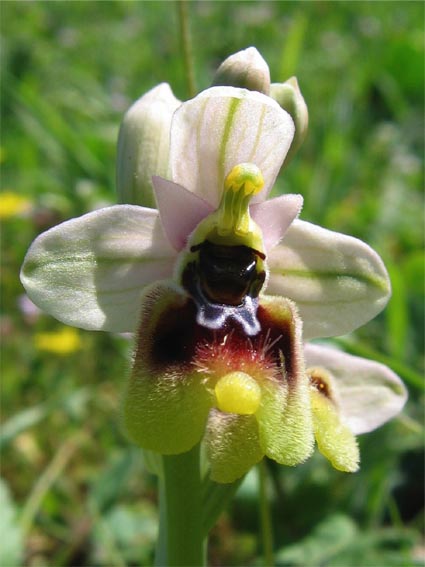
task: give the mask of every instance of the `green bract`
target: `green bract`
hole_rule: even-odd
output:
[[[399,412],[407,396],[400,379],[384,366],[317,346],[303,346],[306,339],[347,333],[371,319],[384,307],[390,294],[389,278],[380,257],[368,246],[359,240],[296,219],[302,207],[302,196],[286,195],[266,200],[293,141],[295,128],[291,116],[266,94],[229,86],[213,87],[181,105],[164,84],[143,97],[127,115],[120,134],[118,175],[120,199],[136,203],[113,206],[67,221],[39,236],[28,250],[20,277],[32,301],[63,322],[88,329],[137,332],[135,359],[123,406],[123,420],[130,437],[143,448],[167,455],[187,451],[204,438],[214,480],[231,483],[265,455],[283,464],[296,465],[310,456],[316,438],[319,449],[339,470],[354,471],[358,466],[358,450],[354,435],[375,428]],[[152,199],[150,175],[158,209],[142,207]]]

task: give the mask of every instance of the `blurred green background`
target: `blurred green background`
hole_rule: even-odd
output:
[[[36,312],[26,302],[17,274],[27,248],[36,235],[57,223],[114,201],[115,144],[122,115],[134,99],[161,81],[169,82],[178,98],[188,98],[175,2],[86,1],[82,2],[7,2],[1,2],[1,68],[2,254],[2,468],[0,491],[1,566],[123,566],[152,564],[157,522],[155,479],[146,472],[140,454],[124,437],[118,421],[120,397],[128,369],[132,343],[122,337],[86,331],[71,332],[47,315]],[[311,114],[308,139],[278,182],[276,192],[300,192],[306,199],[302,218],[364,239],[382,255],[392,276],[393,297],[384,313],[357,332],[336,342],[348,351],[381,360],[398,372],[409,388],[410,398],[403,415],[378,430],[361,438],[362,471],[350,476],[333,470],[319,454],[295,470],[270,465],[270,490],[277,566],[380,567],[422,565],[425,557],[423,534],[423,273],[423,132],[424,6],[423,2],[204,2],[189,2],[197,90],[207,88],[219,63],[230,54],[254,44],[270,65],[272,80],[278,83],[296,74]],[[248,476],[233,503],[212,533],[209,551],[210,565],[261,565],[256,472]]]

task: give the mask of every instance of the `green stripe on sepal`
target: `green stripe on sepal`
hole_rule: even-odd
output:
[[[358,239],[322,228],[307,222],[298,220],[293,222],[286,234],[284,240],[269,253],[268,260],[270,275],[267,293],[288,297],[297,303],[304,326],[304,339],[342,335],[350,332],[364,324],[379,313],[385,306],[390,296],[391,287],[387,271],[379,255],[370,247]]]
[[[385,293],[389,293],[390,289],[387,279],[372,274],[358,273],[352,272],[324,271],[294,270],[282,268],[282,271],[274,270],[275,275],[283,277],[290,277],[304,279],[310,279],[320,281],[326,281],[328,285],[329,280],[334,280],[340,284],[346,280],[350,280],[372,286]],[[304,303],[308,303],[305,300]]]

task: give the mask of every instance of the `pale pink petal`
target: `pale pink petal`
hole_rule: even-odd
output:
[[[253,204],[250,208],[250,212],[252,217],[262,230],[265,248],[269,250],[278,244],[285,234],[291,224],[298,216],[301,210],[303,202],[302,195],[284,195],[259,203]]]
[[[199,196],[187,190],[183,187],[173,182],[154,175],[153,182],[157,204],[162,224],[169,241],[178,252],[185,247],[187,238],[203,218],[207,216],[213,211],[213,207]]]

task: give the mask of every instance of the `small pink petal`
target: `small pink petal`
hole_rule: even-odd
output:
[[[168,239],[172,246],[178,251],[184,248],[188,237],[200,222],[204,218],[213,212],[214,207],[196,194],[173,182],[154,175],[152,179],[154,187],[157,204],[163,228]]]
[[[302,195],[290,194],[288,195],[283,195],[273,199],[254,204],[250,208],[250,212],[253,219],[259,225],[263,232],[264,244],[267,251],[276,246],[283,237],[291,224],[298,216],[301,210],[303,203],[303,199]]]

